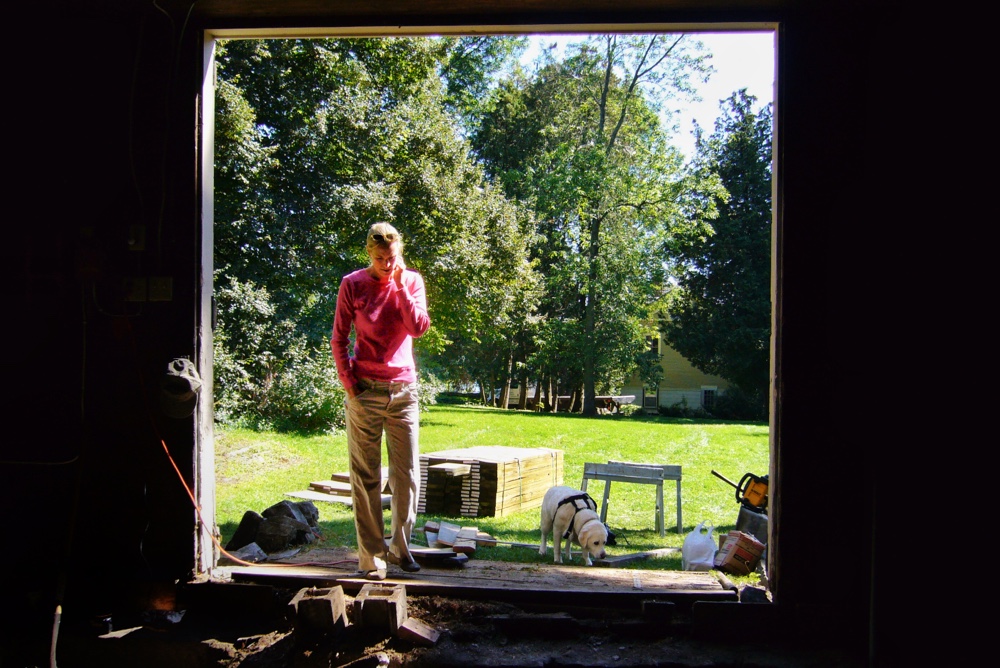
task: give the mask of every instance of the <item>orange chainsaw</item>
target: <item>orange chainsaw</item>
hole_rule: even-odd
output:
[[[714,470],[710,472],[736,489],[735,497],[737,502],[750,509],[759,512],[766,512],[768,499],[768,475],[758,476],[752,473],[746,473],[741,479],[739,483],[735,483]]]

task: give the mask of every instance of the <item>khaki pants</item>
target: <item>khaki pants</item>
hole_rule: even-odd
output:
[[[419,414],[417,383],[392,383],[360,379],[358,386],[360,394],[346,400],[346,416],[352,498],[358,543],[359,570],[367,571],[386,566],[382,560],[386,551],[384,519],[381,498],[382,489],[381,458],[383,431],[386,435],[388,458],[388,482],[391,492],[391,542],[388,549],[403,560],[410,559],[409,540],[416,518],[419,495]]]

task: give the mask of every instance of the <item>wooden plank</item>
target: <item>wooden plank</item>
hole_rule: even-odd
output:
[[[470,540],[475,541],[478,533],[478,528],[476,527],[463,526],[456,534],[456,540]]]
[[[452,557],[456,554],[451,547],[423,547],[410,545],[410,551],[414,558],[429,559]]]
[[[641,483],[647,484],[667,480],[679,480],[679,472],[675,475],[664,470],[664,467],[647,467],[620,465],[585,463],[584,478],[618,482]],[[678,469],[681,467],[672,467]]]
[[[449,546],[453,545],[461,528],[460,526],[455,524],[444,521],[441,521],[438,533],[437,542],[443,545]]]
[[[338,494],[328,494],[314,490],[304,490],[293,492],[286,492],[285,496],[305,499],[315,501],[319,501],[344,504],[342,505],[352,506],[352,501],[351,497]],[[381,498],[383,508],[389,508],[391,503],[391,495],[383,494]]]
[[[309,484],[310,489],[329,494],[336,494],[350,496],[351,494],[351,489],[350,484],[336,481],[317,481]]]
[[[475,540],[477,544],[486,547],[494,547],[497,545],[497,541],[494,537],[487,533],[482,531],[477,531]]]
[[[665,465],[629,462],[614,460],[609,460],[608,465],[614,466],[621,465],[631,467],[662,469],[668,477],[664,479],[680,479],[682,472],[682,466],[678,465]]]
[[[476,550],[477,544],[475,540],[463,539],[456,539],[451,547],[455,553],[468,554],[474,554]]]
[[[341,483],[350,483],[350,476],[349,472],[336,472],[331,475],[331,481]],[[382,493],[390,493],[388,482],[388,468],[383,466],[381,470],[382,486]]]
[[[467,559],[461,569],[433,568],[439,557],[425,559],[428,567],[395,581],[405,582],[407,595],[439,595],[472,598],[482,597],[500,601],[536,603],[550,596],[567,606],[640,608],[645,600],[673,601],[685,606],[697,601],[738,602],[738,593],[724,587],[712,572],[682,571],[645,571],[632,568],[603,568],[551,563],[551,555],[545,563],[523,563],[491,561],[452,554]],[[280,569],[271,565],[227,566],[222,569],[236,582],[251,582],[297,587],[342,585],[347,593],[359,592],[367,581],[351,576],[356,565],[337,566],[353,556],[349,550],[315,550],[290,558]],[[390,570],[387,582],[397,578],[398,574]],[[314,564],[330,562],[329,568]],[[448,562],[449,557],[442,557],[440,563]],[[310,564],[295,565],[295,560]]]
[[[428,466],[428,469],[443,472],[446,476],[454,477],[467,476],[471,471],[471,465],[467,464],[452,462],[445,462]]]

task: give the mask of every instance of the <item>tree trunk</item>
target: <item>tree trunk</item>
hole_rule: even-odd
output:
[[[519,379],[519,384],[520,390],[517,408],[520,410],[525,410],[527,406],[528,380],[527,374],[525,372]]]
[[[585,306],[584,339],[585,343],[584,348],[583,402],[582,413],[588,416],[597,415],[595,399],[595,376],[596,372],[595,355],[595,329],[597,301],[597,261],[599,250],[599,241],[600,219],[595,216],[590,223],[590,244],[588,252],[589,272],[589,280],[587,300]]]
[[[500,408],[507,409],[509,406],[509,397],[511,382],[511,373],[513,366],[513,362],[512,353],[508,353],[505,364],[505,371],[503,375],[503,384],[501,389],[500,404]]]

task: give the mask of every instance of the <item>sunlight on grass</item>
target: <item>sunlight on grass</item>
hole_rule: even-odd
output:
[[[674,482],[664,483],[665,537],[655,531],[655,485],[613,483],[608,506],[607,523],[618,538],[618,545],[607,549],[610,556],[618,556],[670,547],[680,548],[687,533],[701,521],[715,527],[715,537],[734,528],[740,510],[735,488],[710,473],[714,470],[737,483],[745,473],[768,474],[769,431],[766,423],[724,422],[656,417],[582,416],[575,414],[547,414],[480,407],[438,404],[422,415],[420,436],[422,453],[480,446],[557,449],[563,451],[564,485],[581,487],[584,462],[603,463],[612,460],[682,466],[682,499],[683,527],[677,532]],[[347,471],[346,436],[337,435],[302,436],[216,428],[217,522],[226,540],[231,536],[246,510],[261,511],[289,497],[287,493],[307,489],[312,481],[329,480],[333,473]],[[418,528],[430,519],[477,527],[500,541],[495,548],[478,548],[477,558],[528,563],[552,562],[551,540],[547,556],[510,543],[539,544],[539,509],[532,509],[501,517],[419,516]],[[324,545],[356,545],[350,508],[339,503],[317,502]],[[643,569],[680,570],[680,552],[651,558],[640,562]],[[604,489],[601,481],[590,481],[587,491],[600,505]]]

